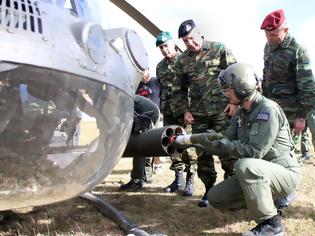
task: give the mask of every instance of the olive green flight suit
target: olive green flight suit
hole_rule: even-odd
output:
[[[240,158],[234,165],[237,174],[223,181],[209,190],[208,195],[209,204],[217,208],[232,209],[238,209],[247,207],[250,213],[256,222],[261,222],[272,217],[277,214],[277,210],[274,204],[274,199],[288,195],[294,192],[299,182],[299,174],[300,170],[299,165],[294,153],[293,141],[291,137],[289,124],[284,113],[278,104],[264,97],[258,91],[253,99],[253,103],[250,110],[240,109],[233,118],[229,130],[229,139],[224,139],[218,142],[219,147],[215,148],[219,151]]]

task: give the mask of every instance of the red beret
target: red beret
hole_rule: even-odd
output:
[[[284,11],[281,9],[279,10],[274,11],[267,15],[263,21],[261,26],[260,29],[265,29],[263,30],[271,31],[276,29],[280,26],[282,25],[285,20],[285,18]]]

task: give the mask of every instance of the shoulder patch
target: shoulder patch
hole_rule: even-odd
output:
[[[259,120],[268,121],[269,119],[269,113],[265,112],[262,112],[257,114],[257,119]]]

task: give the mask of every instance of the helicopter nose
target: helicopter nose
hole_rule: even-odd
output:
[[[0,210],[4,210],[30,206],[42,205],[60,201],[76,196],[91,189],[109,174],[122,154],[129,138],[133,117],[133,98],[119,89],[104,82],[95,81],[77,76],[69,76],[63,73],[24,65],[2,64],[2,68],[0,84],[0,164]]]
[[[27,0],[27,8],[24,3],[12,5],[11,1],[4,1],[2,5],[3,18],[0,22],[0,44],[2,49],[0,57],[0,211],[24,207],[49,204],[69,199],[90,190],[104,179],[111,171],[122,155],[128,141],[132,127],[134,104],[134,90],[138,85],[143,69],[148,67],[148,57],[142,41],[136,32],[127,28],[105,29],[90,19],[83,18],[48,1]]]

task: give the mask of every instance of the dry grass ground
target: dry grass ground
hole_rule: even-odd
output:
[[[161,189],[173,179],[173,173],[168,168],[170,164],[168,160],[164,165],[165,167],[163,174],[154,175],[154,182],[145,186],[144,191],[136,193],[119,192],[120,184],[129,180],[129,173],[131,166],[131,159],[126,158],[120,160],[110,176],[101,184],[92,191],[108,200],[116,207],[145,230],[150,233],[162,233],[170,236],[177,235],[185,236],[200,235],[237,235],[255,225],[254,221],[250,221],[245,210],[232,212],[221,212],[211,207],[200,209],[196,205],[203,193],[203,188],[200,180],[196,178],[196,192],[194,196],[189,198],[176,194],[164,194]],[[68,201],[48,206],[36,208],[27,213],[9,213],[0,223],[0,235],[78,235],[82,236],[89,235],[105,235],[116,236],[123,235],[116,225],[104,217],[88,203],[84,199],[77,198]],[[295,200],[291,206],[284,210],[284,225],[287,236],[306,235],[315,235],[315,160],[303,164],[302,171],[303,175],[302,182],[297,192]],[[219,174],[218,182],[222,180],[222,172],[216,160],[217,169]]]

